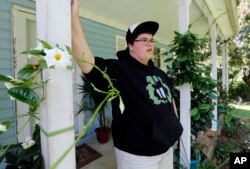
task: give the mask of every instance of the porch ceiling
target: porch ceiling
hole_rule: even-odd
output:
[[[129,25],[134,23],[143,21],[148,20],[152,20],[156,21],[160,23],[160,28],[156,35],[156,38],[166,43],[172,41],[173,37],[173,31],[178,31],[178,17],[177,0],[158,0],[154,1],[150,0],[94,0],[80,0],[80,15],[89,19],[91,19],[126,31]],[[226,39],[229,36],[234,35],[238,30],[236,15],[236,7],[235,0],[203,0],[202,3],[196,3],[202,0],[193,1],[190,8],[190,23],[194,22],[197,18],[201,18],[194,26],[193,30],[200,35],[204,35],[209,28],[206,17],[200,17],[206,15],[207,15],[207,11],[211,12],[213,17],[216,18],[221,15],[223,15],[216,21],[222,34]]]

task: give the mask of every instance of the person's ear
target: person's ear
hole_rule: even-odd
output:
[[[128,44],[129,51],[132,52],[133,52],[133,45],[132,44]]]

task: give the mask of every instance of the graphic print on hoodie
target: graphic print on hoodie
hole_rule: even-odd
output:
[[[146,80],[148,83],[146,90],[148,91],[149,97],[153,102],[153,104],[160,105],[158,104],[165,103],[172,103],[172,97],[171,92],[168,86],[164,83],[163,82],[161,78],[155,75],[151,76],[147,76],[146,79]]]

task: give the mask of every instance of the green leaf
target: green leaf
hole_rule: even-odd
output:
[[[42,50],[30,49],[32,50],[27,50],[21,53],[22,54],[29,54],[35,56],[45,56],[45,54],[43,50]]]
[[[199,104],[199,110],[206,111],[208,111],[211,107],[211,105],[207,104]]]
[[[195,116],[198,112],[198,108],[195,108],[191,110],[191,116]]]
[[[11,145],[11,146],[8,150],[5,156],[6,159],[6,163],[13,165],[18,166],[18,165],[17,161],[22,151],[24,151],[24,150],[21,145],[22,144],[18,144],[14,145]]]
[[[188,60],[188,57],[186,56],[182,57],[178,57],[178,61],[180,62],[184,62]]]
[[[32,137],[33,139],[36,143],[37,144],[41,143],[40,142],[40,126],[37,124],[35,124],[35,131],[33,133]]]
[[[204,118],[200,118],[200,122],[201,121],[205,123],[206,121],[206,119]]]
[[[72,55],[72,48],[71,48],[68,46],[66,46],[66,48],[69,54]]]
[[[168,58],[163,61],[165,62],[169,62],[173,60],[172,56],[171,58]]]
[[[2,123],[2,124],[6,126],[6,128],[9,128],[11,125],[11,121],[5,121],[0,123]]]
[[[41,42],[44,47],[44,48],[48,49],[52,49],[53,47],[47,42],[43,40],[38,39],[39,41],[40,42]]]
[[[42,156],[39,156],[34,162],[31,169],[43,169],[43,166],[42,168],[43,164],[43,160]]]
[[[40,101],[39,97],[36,92],[35,93],[32,89],[23,87],[16,87],[9,89],[8,92],[10,95],[18,100],[19,100],[31,106],[33,106],[33,107],[38,105]]]
[[[186,67],[187,71],[191,71],[191,65],[190,64],[186,64]]]
[[[67,68],[65,69],[69,70],[73,70],[75,68],[72,66],[67,65]]]
[[[20,153],[20,156],[17,162],[19,162],[23,160],[26,160],[30,158],[31,158],[32,160],[35,155],[40,155],[41,152],[40,147],[39,145],[34,145],[26,149]]]
[[[32,79],[28,80],[24,80],[24,82],[22,84],[18,85],[19,87],[30,88],[33,86],[34,82],[34,80]]]
[[[226,114],[225,117],[225,124],[230,127],[232,125],[230,123],[233,117],[232,114]]]
[[[24,83],[24,80],[19,79],[15,79],[10,82],[14,85],[20,85]]]
[[[47,68],[47,64],[45,60],[39,60],[39,64],[41,69],[43,69]]]
[[[35,72],[39,71],[39,69],[30,64],[27,65],[23,68],[18,71],[18,78],[21,79],[30,79],[33,75]]]
[[[0,81],[3,82],[11,82],[12,79],[4,75],[0,74]]]
[[[196,116],[194,116],[194,120],[196,121],[200,119],[200,114],[198,112]]]
[[[5,155],[4,151],[1,151],[4,149],[2,145],[0,143],[0,151],[1,149],[0,154],[0,163],[2,163],[3,159],[4,161]]]

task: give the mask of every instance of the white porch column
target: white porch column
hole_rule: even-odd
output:
[[[223,52],[222,65],[222,87],[225,92],[228,92],[229,88],[228,75],[228,56],[227,45],[227,41],[224,41],[222,52]]]
[[[212,68],[211,75],[212,79],[217,80],[217,49],[216,45],[217,37],[216,25],[214,24],[212,20],[209,20],[212,25],[210,30],[211,44],[211,50],[212,64]],[[213,131],[217,131],[217,99],[215,99],[212,101],[215,105],[215,107],[213,111],[213,117],[214,115],[212,122],[211,130]],[[213,89],[217,91],[217,88]]]
[[[191,145],[191,135],[190,137],[191,131],[191,117],[190,113],[191,107],[191,95],[190,84],[185,84],[181,86],[180,87],[180,119],[181,123],[183,126],[184,130],[182,135],[180,139],[180,163],[184,166],[188,168],[190,168]],[[179,32],[182,33],[186,33],[188,29],[189,21],[189,8],[192,1],[193,0],[178,0],[177,3],[178,3],[179,23]]]
[[[74,143],[74,126],[73,103],[72,76],[72,72],[68,70],[60,70],[50,69],[43,72],[43,79],[48,79],[49,81],[45,91],[46,99],[41,107],[40,114],[41,126],[44,132],[41,132],[42,153],[44,158],[45,164],[44,163],[46,169],[51,168],[67,148]],[[47,41],[52,45],[59,44],[61,48],[66,45],[71,46],[71,11],[70,0],[36,0],[37,20],[37,32],[38,38]],[[75,149],[73,148],[56,168],[59,169],[76,169],[75,158]],[[52,134],[56,132],[63,132],[59,134]],[[50,136],[45,136],[45,132]]]

